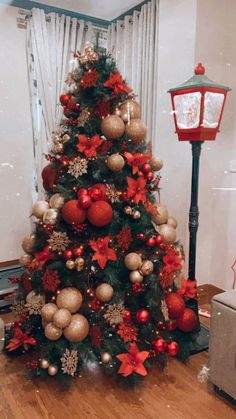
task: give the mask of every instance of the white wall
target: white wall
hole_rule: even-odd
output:
[[[4,5],[0,5],[0,118],[0,138],[1,142],[0,165],[0,232],[1,236],[0,245],[0,262],[16,259],[21,255],[22,251],[20,246],[22,239],[30,230],[30,225],[29,218],[31,203],[31,176],[33,165],[32,135],[27,74],[25,43],[26,30],[17,28],[17,17],[18,9],[14,7]]]

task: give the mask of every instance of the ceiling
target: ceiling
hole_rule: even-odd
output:
[[[46,4],[55,7],[63,9],[90,16],[97,18],[106,20],[110,21],[121,15],[130,9],[141,3],[141,0],[37,0],[37,3]]]

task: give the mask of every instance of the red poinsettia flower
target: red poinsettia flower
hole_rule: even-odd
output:
[[[10,341],[6,348],[8,351],[12,351],[20,347],[21,345],[27,351],[29,347],[29,345],[36,345],[36,341],[33,337],[29,336],[31,329],[27,329],[24,333],[19,327],[15,327],[14,330],[14,335],[12,339]]]
[[[96,157],[97,155],[97,148],[105,141],[98,135],[94,135],[93,137],[89,138],[84,135],[78,135],[78,140],[79,144],[77,146],[78,151],[85,154],[86,157]]]
[[[122,250],[128,250],[132,241],[132,234],[130,228],[126,227],[123,227],[119,232],[116,237],[118,245]]]
[[[148,199],[144,204],[144,206],[147,212],[152,215],[155,216],[157,216],[159,213],[156,205],[151,202]]]
[[[165,266],[166,270],[167,270],[170,272],[181,269],[181,259],[179,256],[178,252],[177,252],[173,249],[170,248],[168,252],[163,258],[163,262]]]
[[[126,353],[120,354],[116,356],[122,363],[118,371],[118,373],[123,375],[125,378],[135,372],[136,373],[140,375],[145,376],[147,375],[147,371],[143,364],[146,359],[147,359],[149,355],[149,351],[139,351],[138,347],[137,347],[136,343],[132,343],[130,346],[128,353]]]
[[[125,84],[119,71],[115,71],[117,72],[110,74],[110,75],[109,79],[105,82],[103,84],[104,87],[111,88],[113,91],[114,95],[118,95],[121,93],[130,93],[132,90]]]
[[[197,291],[196,286],[196,280],[188,280],[184,279],[182,284],[181,288],[178,289],[177,293],[182,296],[185,300],[191,298],[196,298]]]
[[[43,265],[49,260],[53,259],[54,257],[54,256],[50,251],[48,246],[41,251],[37,252],[34,254],[35,258],[39,264],[39,265]]]
[[[147,191],[145,187],[147,181],[143,178],[140,177],[136,180],[129,177],[127,177],[128,188],[127,191],[127,197],[129,198],[133,198],[133,202],[137,205],[140,201],[145,202],[146,202],[147,199],[146,194]]]
[[[137,327],[132,325],[129,323],[120,323],[119,326],[117,333],[125,343],[126,342],[136,341],[137,339],[138,328]]]
[[[114,249],[109,248],[109,244],[111,240],[109,236],[105,236],[107,237],[96,239],[98,240],[90,240],[89,243],[90,247],[92,248],[95,253],[92,258],[93,262],[95,259],[103,270],[109,260],[114,261],[118,260],[115,252]]]
[[[103,100],[105,99],[99,99],[96,104],[96,106],[94,112],[97,115],[101,118],[105,118],[110,112],[111,108],[111,103],[108,101]]]
[[[174,271],[169,269],[169,268],[165,266],[161,268],[159,272],[159,276],[158,276],[161,282],[161,285],[163,289],[167,288],[173,285],[174,281],[175,275]]]
[[[139,170],[139,167],[144,165],[150,158],[149,156],[144,155],[141,153],[135,153],[134,155],[130,154],[132,153],[126,152],[124,154],[127,160],[128,165],[131,166],[132,166],[132,174],[136,174]]]
[[[48,267],[45,271],[44,275],[42,277],[42,283],[45,291],[53,292],[57,291],[58,287],[58,286],[61,282],[57,271],[56,270],[48,269]]]
[[[87,71],[83,74],[83,75],[80,81],[80,84],[85,88],[89,88],[95,86],[99,77],[99,74],[96,69],[91,69]]]

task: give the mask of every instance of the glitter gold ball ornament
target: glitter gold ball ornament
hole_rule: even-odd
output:
[[[73,260],[69,259],[68,261],[67,259],[66,266],[67,268],[71,270],[75,269],[75,262]]]
[[[53,322],[55,326],[62,329],[66,327],[70,324],[71,318],[71,314],[68,309],[63,308],[62,309],[58,309],[55,313],[53,317]]]
[[[34,246],[35,245],[36,235],[32,233],[32,234],[29,235],[25,237],[24,238],[22,242],[22,248],[25,252],[26,253],[31,253]]]
[[[72,315],[70,324],[64,330],[64,334],[65,338],[74,343],[83,341],[87,336],[89,332],[89,324],[86,318],[82,315],[78,314],[73,314],[75,315]]]
[[[62,335],[62,330],[54,325],[55,324],[51,322],[47,324],[44,331],[47,338],[48,339],[52,341],[55,341],[59,339]]]
[[[163,162],[160,158],[154,157],[152,157],[149,162],[150,165],[153,171],[157,171],[161,170],[163,166]]]
[[[56,153],[60,154],[63,153],[64,149],[63,144],[59,142],[58,143],[53,145],[52,150],[53,153],[58,154]]]
[[[64,199],[63,195],[59,194],[61,193],[57,193],[53,195],[52,195],[49,201],[49,204],[51,208],[58,209],[58,210],[62,208],[64,204]]]
[[[114,291],[111,285],[110,285],[106,283],[102,283],[97,287],[95,292],[97,297],[99,301],[106,303],[110,301],[113,295]]]
[[[106,364],[110,362],[112,358],[111,354],[107,352],[104,352],[101,356],[101,360],[103,364]]]
[[[138,144],[145,139],[147,131],[147,128],[143,121],[140,119],[131,119],[131,120],[126,126],[126,133],[131,140],[136,144]]]
[[[151,261],[147,260],[143,262],[139,270],[142,275],[145,276],[150,275],[153,271],[153,263]]]
[[[141,215],[142,214],[138,211],[134,211],[132,215],[133,219],[138,220],[136,219],[140,219]]]
[[[49,208],[49,203],[45,201],[36,201],[34,205],[33,206],[32,211],[32,215],[39,219],[42,219],[45,213]]]
[[[171,226],[167,224],[163,224],[159,226],[158,225],[158,230],[159,234],[163,237],[164,242],[168,244],[174,243],[176,241],[177,235],[176,230]]]
[[[72,314],[78,311],[82,303],[82,295],[78,289],[73,287],[69,287],[61,290],[57,297],[56,302],[58,308],[65,308],[69,310]]]
[[[118,172],[122,170],[124,166],[125,162],[123,157],[119,154],[117,153],[118,154],[113,154],[108,158],[107,163],[108,168],[114,172]]]
[[[40,363],[40,367],[43,369],[47,369],[49,366],[49,361],[48,360],[43,358],[44,359],[41,359]]]
[[[79,257],[75,259],[75,268],[78,272],[84,269],[85,261],[83,258]]]
[[[28,254],[23,254],[25,255],[20,256],[19,261],[20,265],[24,267],[32,262],[33,258],[32,256]]]
[[[64,134],[62,138],[63,143],[64,143],[70,140],[70,136],[68,134]]]
[[[125,257],[124,262],[126,267],[130,270],[135,270],[139,269],[142,263],[142,259],[137,253],[131,252],[133,253],[128,253]]]
[[[139,271],[137,270],[135,270],[131,272],[129,276],[132,283],[141,283],[143,281],[143,277]]]
[[[136,119],[141,117],[141,108],[139,104],[135,101],[129,99],[122,103],[122,104],[120,107],[121,114],[121,118],[126,122],[134,118]]]
[[[56,209],[50,208],[45,213],[43,217],[43,220],[44,224],[49,225],[54,225],[56,224],[58,219],[58,215],[59,215],[57,210]]]
[[[124,133],[125,129],[125,125],[123,121],[119,116],[115,115],[110,115],[103,119],[103,120],[101,124],[101,130],[104,136],[110,139],[114,139],[115,140],[120,138]]]
[[[48,373],[50,376],[54,376],[58,373],[58,369],[57,365],[52,364],[50,365],[49,365],[48,369]]]
[[[159,214],[155,215],[152,217],[155,224],[159,225],[167,223],[168,217],[168,211],[166,206],[160,204],[156,204],[156,206],[158,213]]]
[[[52,303],[48,303],[44,305],[41,312],[42,319],[46,322],[52,322],[54,315],[58,310],[56,304]]]
[[[171,226],[176,229],[178,224],[177,220],[173,217],[171,215],[168,219],[167,224]]]

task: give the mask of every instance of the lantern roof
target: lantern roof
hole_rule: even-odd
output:
[[[200,62],[197,67],[195,69],[195,74],[189,79],[183,83],[176,87],[168,90],[168,93],[172,92],[177,91],[185,90],[191,88],[196,88],[207,87],[225,90],[230,92],[231,88],[216,83],[208,78],[205,74],[205,69],[204,67]]]

